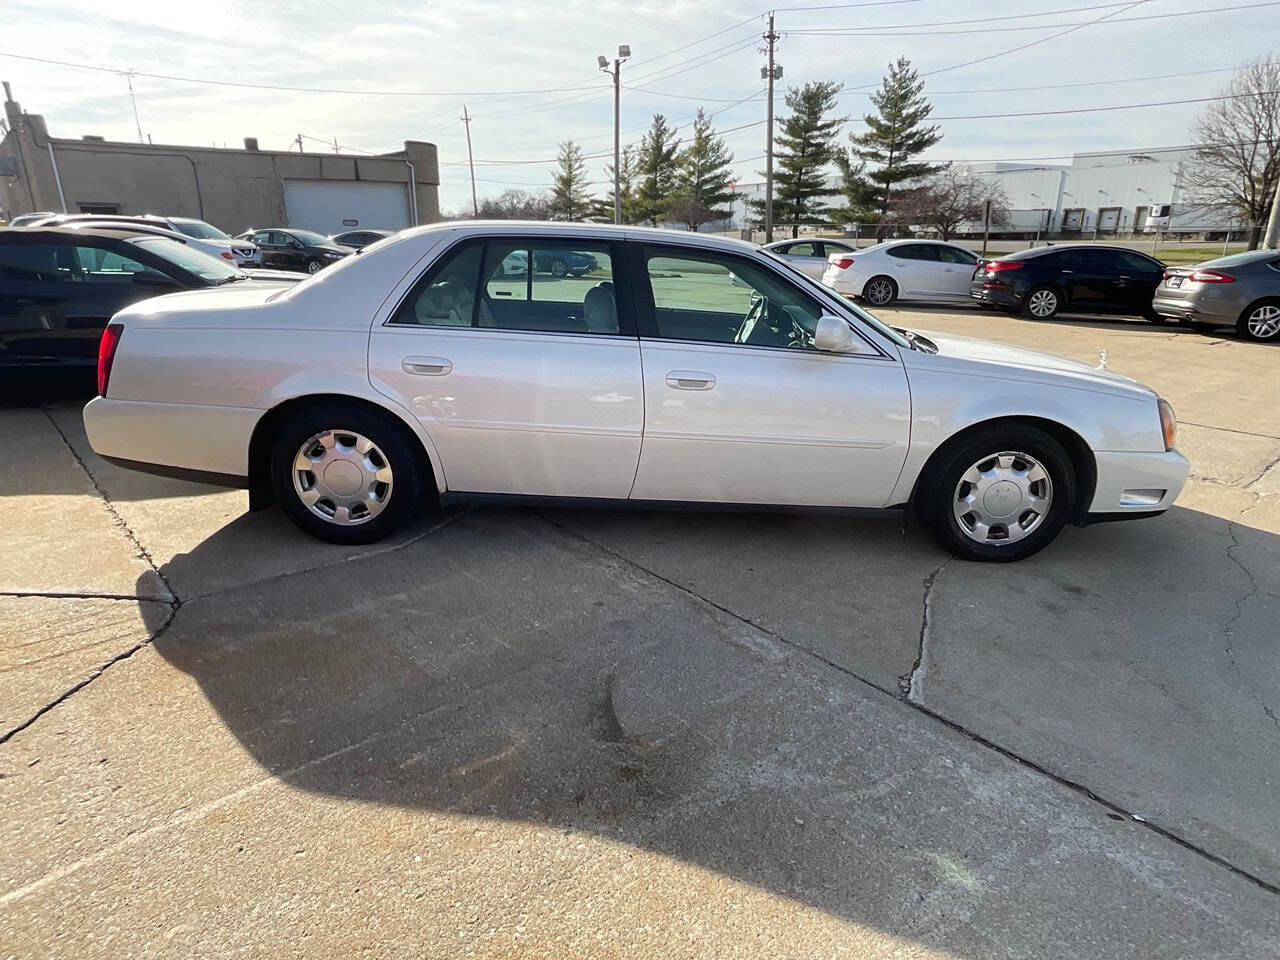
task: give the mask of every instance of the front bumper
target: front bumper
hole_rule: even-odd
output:
[[[1189,463],[1177,450],[1156,452],[1123,452],[1109,451],[1095,452],[1097,476],[1094,495],[1088,510],[1088,520],[1136,518],[1162,513],[1172,505],[1183,488],[1189,472]]]

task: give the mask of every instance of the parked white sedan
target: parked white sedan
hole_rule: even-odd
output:
[[[821,279],[824,284],[842,294],[860,298],[874,306],[884,306],[898,299],[929,300],[969,300],[970,283],[979,258],[969,250],[950,243],[926,240],[898,240],[886,242],[848,254],[831,254]]]
[[[1174,413],[1149,389],[1114,373],[1016,348],[955,337],[898,332],[750,245],[692,234],[608,226],[480,222],[413,228],[290,288],[245,285],[148,299],[115,315],[100,347],[100,394],[83,412],[90,443],[99,454],[126,467],[249,488],[251,510],[277,500],[301,528],[325,540],[349,544],[383,538],[436,498],[533,497],[581,501],[688,502],[914,510],[944,546],[967,559],[1015,560],[1045,547],[1067,522],[1150,516],[1170,507],[1187,477],[1187,463],[1174,449]],[[597,266],[585,276],[509,275],[501,267],[516,250],[529,262],[555,255],[590,255]]]

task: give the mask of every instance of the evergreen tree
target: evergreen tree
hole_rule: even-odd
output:
[[[579,220],[587,214],[591,200],[586,190],[587,182],[586,165],[580,149],[571,139],[559,144],[558,170],[554,173],[551,200],[551,219],[570,221]]]
[[[774,225],[790,225],[792,238],[797,236],[800,224],[820,224],[829,222],[831,212],[823,197],[831,192],[826,169],[836,158],[836,138],[846,118],[830,116],[842,85],[832,82],[810,82],[799,88],[789,88],[784,101],[792,115],[781,120],[779,130],[775,137]],[[759,212],[763,210],[763,201],[752,201],[752,206]]]
[[[635,175],[638,182],[635,191],[634,213],[636,220],[649,223],[654,226],[665,216],[670,206],[677,173],[676,161],[680,143],[675,137],[676,131],[668,126],[663,115],[655,113],[650,129],[641,140],[636,164]]]
[[[620,174],[618,183],[621,200],[622,223],[634,223],[638,218],[636,211],[636,185],[637,151],[635,145],[625,145],[620,152]],[[590,215],[592,219],[604,222],[612,223],[614,219],[613,189],[614,185],[614,168],[612,163],[607,163],[604,168],[608,187],[606,195],[593,201]]]
[[[695,231],[703,224],[728,218],[731,212],[727,206],[733,195],[729,187],[731,176],[728,169],[734,157],[728,151],[722,138],[717,136],[703,109],[699,108],[693,123],[692,138],[688,147],[679,154],[673,198],[669,208],[672,216]]]
[[[870,95],[877,113],[864,115],[867,133],[850,135],[854,155],[876,167],[866,176],[875,186],[879,223],[886,224],[896,188],[908,186],[939,171],[942,165],[921,162],[914,159],[942,138],[938,125],[924,126],[933,108],[923,94],[924,85],[906,57],[901,57],[891,64],[879,90]]]

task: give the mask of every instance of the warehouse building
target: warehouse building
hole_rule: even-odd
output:
[[[439,173],[436,146],[429,142],[405,141],[403,150],[377,156],[260,150],[255,138],[245,138],[243,149],[112,142],[89,136],[78,139],[50,137],[44,116],[24,112],[4,83],[6,132],[0,143],[0,210],[6,218],[37,211],[110,214],[156,214],[202,218],[232,235],[257,226],[293,226],[328,234],[355,227],[394,229],[441,220],[438,199]]]

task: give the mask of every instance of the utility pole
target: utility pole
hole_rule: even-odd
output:
[[[598,56],[597,61],[600,70],[612,77],[614,91],[614,224],[622,224],[622,204],[620,188],[620,65],[631,57],[630,44],[623,44],[618,46],[618,54],[610,68],[608,58],[602,55]]]
[[[984,226],[983,243],[981,252],[981,256],[985,259],[987,251],[991,215],[992,201],[989,199],[984,202]]]
[[[132,72],[126,72],[125,75],[128,86],[138,134],[139,143],[145,142],[141,128],[134,90],[131,83]]]
[[[474,168],[469,123],[470,125],[470,117],[466,106],[464,103],[464,112],[462,118],[466,132],[467,147],[468,153],[468,161],[470,172],[471,190],[473,206],[473,217],[478,217],[478,207],[476,195],[476,183],[474,173]]]
[[[1276,185],[1264,240],[1262,246],[1266,249],[1275,249],[1280,248],[1280,181]]]
[[[766,142],[765,227],[765,242],[770,243],[773,239],[773,187],[774,81],[782,77],[782,68],[775,65],[774,54],[778,36],[774,28],[774,11],[768,13],[768,29],[764,36],[767,47],[767,66],[762,69],[762,77],[767,80]]]
[[[298,133],[295,139],[296,144],[298,147],[300,154],[304,152],[303,145],[303,138],[301,133]]]

